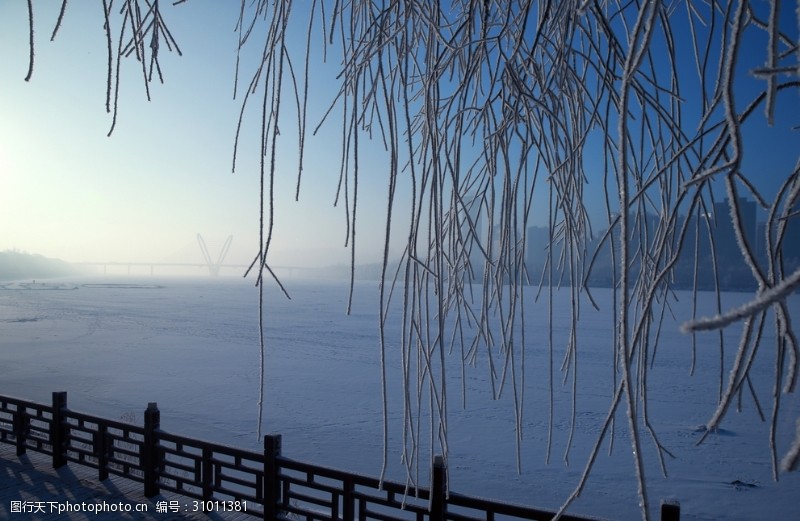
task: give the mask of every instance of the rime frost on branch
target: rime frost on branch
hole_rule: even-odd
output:
[[[785,472],[794,471],[798,470],[798,466],[800,466],[800,418],[798,418],[797,422],[795,438],[789,450],[781,461],[781,469]]]
[[[756,298],[737,308],[714,317],[703,318],[687,322],[682,325],[681,330],[686,333],[724,328],[736,322],[753,316],[765,310],[777,302],[784,300],[800,286],[800,268],[791,275],[782,280],[779,285],[757,294]]]
[[[788,362],[776,370],[776,411],[781,380],[791,389],[797,372],[797,344],[785,299],[800,281],[800,266],[787,265],[782,254],[797,216],[798,172],[788,167],[784,186],[770,203],[743,169],[748,154],[764,154],[745,139],[743,129],[758,122],[753,110],[763,103],[766,122],[778,125],[780,107],[797,94],[800,83],[789,62],[798,43],[797,33],[786,32],[786,15],[776,1],[770,10],[750,1],[664,3],[530,2],[460,0],[449,5],[355,2],[333,6],[317,2],[301,26],[322,37],[318,49],[338,50],[342,58],[340,90],[328,113],[341,115],[342,152],[337,199],[344,198],[349,247],[355,249],[361,135],[374,137],[387,151],[387,206],[380,306],[381,361],[386,408],[386,359],[400,357],[404,404],[402,452],[410,483],[419,481],[422,454],[447,453],[449,395],[446,358],[457,355],[463,366],[483,360],[494,395],[513,394],[517,441],[521,444],[525,399],[525,359],[548,360],[550,420],[546,458],[551,456],[557,356],[562,356],[562,380],[573,388],[572,423],[563,458],[569,461],[579,386],[580,310],[584,295],[595,306],[588,284],[599,279],[616,288],[613,305],[615,330],[609,361],[614,373],[608,415],[576,491],[565,501],[563,512],[582,491],[603,441],[614,442],[616,410],[625,407],[644,520],[650,517],[644,469],[648,438],[665,474],[668,451],[661,443],[648,411],[648,371],[656,359],[656,345],[675,280],[689,273],[697,296],[701,280],[712,280],[722,320],[754,317],[769,307],[775,308],[779,358]],[[735,313],[722,315],[719,293],[731,261],[727,247],[731,242],[758,291],[753,303]],[[730,397],[748,378],[750,362],[762,337],[760,331],[742,340],[729,389],[723,388],[723,347],[720,343],[720,406],[711,423],[722,421]],[[550,307],[551,329],[544,347],[531,341],[522,318],[525,302],[546,292]],[[283,18],[273,15],[260,34],[268,35],[265,54],[250,85],[275,77],[276,63],[290,59],[268,39],[285,31]],[[552,297],[561,288],[570,293],[572,327],[563,354],[553,339]],[[763,256],[742,212],[742,191],[770,210]],[[548,227],[543,264],[533,267],[525,252],[536,239],[529,235],[538,201],[546,202]],[[391,299],[400,300],[402,332],[397,351],[385,331]],[[604,194],[606,222],[589,221],[587,185]],[[397,270],[390,271],[389,244],[396,235],[405,238],[405,251]],[[740,88],[751,70],[756,68],[764,89],[755,95]],[[751,40],[765,33],[769,42],[752,64]],[[306,99],[310,80],[307,74],[295,84],[295,100]],[[719,180],[725,183],[729,212],[717,212]],[[699,331],[713,322],[692,320],[687,328]],[[717,222],[730,222],[730,238],[724,237]],[[411,212],[400,217],[394,209],[402,202]],[[258,2],[258,15],[268,13],[268,2]],[[397,187],[405,184],[409,199],[403,202]],[[298,111],[299,128],[305,128],[306,111]],[[298,134],[302,164],[305,130]],[[273,107],[262,118],[272,122]],[[384,410],[384,434],[390,420]]]

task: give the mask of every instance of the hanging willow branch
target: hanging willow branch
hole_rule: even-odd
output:
[[[743,221],[739,190],[743,188],[763,206],[770,206],[741,169],[748,147],[741,131],[754,107],[765,100],[769,124],[785,90],[797,91],[796,81],[777,80],[778,74],[796,75],[797,33],[784,34],[781,7],[774,1],[766,23],[758,20],[755,6],[745,1],[677,4],[570,2],[461,1],[448,4],[350,2],[319,5],[323,41],[342,45],[340,91],[334,102],[343,115],[340,185],[346,209],[349,247],[355,250],[359,134],[372,135],[376,125],[389,157],[383,280],[402,301],[400,353],[391,352],[385,331],[390,295],[380,290],[382,374],[389,355],[401,358],[405,399],[403,457],[411,481],[417,481],[424,438],[428,454],[447,453],[447,353],[460,353],[462,365],[485,359],[493,394],[513,393],[519,441],[522,430],[525,352],[538,348],[525,340],[520,308],[530,279],[544,281],[550,296],[562,283],[572,288],[572,331],[561,369],[577,396],[580,301],[598,267],[597,258],[612,258],[615,291],[614,384],[608,419],[573,497],[578,497],[619,406],[626,408],[644,518],[649,517],[640,426],[644,426],[654,443],[664,474],[667,454],[647,413],[647,378],[677,271],[693,256],[695,295],[707,244],[716,260],[718,226],[703,227],[699,218],[719,209],[713,192],[718,179],[726,178],[729,214],[714,213],[713,221],[730,220],[739,251],[759,290],[758,305],[746,313],[776,308],[779,345],[789,362],[775,378],[796,381],[796,344],[785,299],[795,286],[795,276],[786,276],[781,243],[772,240],[765,260],[754,253],[753,237]],[[543,178],[551,195],[549,256],[543,273],[531,274],[525,260],[534,194],[541,192]],[[741,92],[740,50],[756,30],[766,32],[769,42],[759,74],[767,78],[762,92]],[[584,189],[587,182],[604,185],[608,219],[604,241],[593,238]],[[392,217],[402,176],[412,184],[409,219],[405,232]],[[786,204],[782,217],[770,219],[766,234],[782,238],[796,213],[796,200],[779,194]],[[400,270],[391,278],[387,251],[395,232],[407,239]],[[739,359],[752,360],[762,335],[741,342]],[[735,389],[748,380],[749,363],[736,367]],[[587,169],[589,155],[601,155],[600,168]],[[267,53],[282,59],[283,51],[266,45]],[[723,417],[728,390],[715,417]],[[686,119],[688,101],[698,115]],[[689,34],[690,49],[676,27]],[[301,82],[304,100],[309,77]],[[723,269],[714,259],[713,272]]]
[[[171,33],[161,10],[159,0],[122,0],[118,10],[113,10],[113,0],[103,0],[102,4],[104,23],[103,28],[106,35],[108,60],[107,65],[107,79],[106,110],[113,115],[108,135],[112,134],[117,122],[119,93],[121,78],[122,62],[124,58],[134,57],[139,65],[147,99],[151,100],[150,85],[155,76],[162,84],[164,80],[160,60],[160,50],[164,44],[168,51],[181,55],[181,51],[176,40]],[[29,29],[29,69],[25,80],[29,81],[32,77],[34,65],[34,20],[32,0],[28,0]],[[68,5],[67,0],[63,0],[50,40],[55,40],[64,18]]]

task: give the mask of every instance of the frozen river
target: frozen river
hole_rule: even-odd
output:
[[[250,280],[110,277],[0,284],[0,393],[49,403],[51,391],[68,390],[70,409],[140,422],[147,402],[158,401],[164,430],[253,449],[261,445],[256,436],[259,371],[257,293]],[[288,457],[378,476],[383,449],[376,283],[358,283],[352,315],[346,316],[347,285],[337,282],[288,280],[291,302],[269,291],[265,314],[267,340],[264,432],[283,433],[283,452]],[[568,464],[564,460],[571,419],[571,379],[563,389],[558,372],[551,462],[545,465],[548,419],[546,304],[529,305],[521,474],[516,467],[513,400],[510,391],[493,401],[484,362],[465,369],[466,409],[462,410],[460,365],[448,381],[450,487],[456,491],[555,510],[575,487],[610,402],[612,320],[609,290],[594,290],[602,311],[583,305],[580,323],[576,427]],[[745,394],[742,412],[730,411],[721,431],[697,447],[698,429],[712,415],[718,395],[719,354],[714,333],[699,337],[695,376],[690,376],[691,340],[677,329],[690,310],[688,293],[671,306],[678,319],[665,322],[655,365],[649,376],[651,414],[661,441],[676,457],[667,461],[669,479],[661,477],[650,438],[643,436],[651,499],[676,498],[682,503],[682,519],[796,519],[800,476],[783,474],[777,484],[771,478],[767,424],[760,422],[751,398]],[[623,421],[619,421],[613,454],[604,447],[586,489],[571,511],[618,519],[639,519],[632,459]],[[389,478],[403,480],[404,470],[400,463],[402,415],[397,337],[400,325],[389,326],[390,447]],[[767,339],[753,373],[759,400],[769,416],[774,368],[774,340]],[[778,448],[785,451],[800,410],[797,394],[782,397],[784,409],[779,419]],[[567,291],[557,296],[556,371],[563,358],[569,302]],[[789,303],[796,323],[800,322],[800,303],[796,297]],[[736,346],[738,328],[727,337],[729,356]],[[742,302],[745,295],[729,294],[725,304]],[[701,307],[711,302],[701,295]]]

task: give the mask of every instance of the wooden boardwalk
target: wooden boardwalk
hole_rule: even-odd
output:
[[[161,521],[196,520],[229,521],[251,521],[259,518],[250,515],[229,512],[205,513],[191,513],[183,511],[192,509],[194,500],[166,492],[151,498],[143,497],[143,484],[115,476],[100,482],[95,469],[69,464],[59,469],[53,469],[51,457],[30,451],[25,455],[17,457],[14,446],[0,443],[0,519],[12,521],[18,520],[53,521],[59,520],[80,521],[132,520]],[[117,512],[66,512],[58,513],[59,505],[63,508],[68,504],[74,505],[84,503],[115,504]],[[181,512],[157,512],[156,505],[160,502],[174,506],[179,505]],[[131,512],[120,512],[120,502],[124,509],[130,508]],[[144,506],[148,507],[146,512],[136,512]],[[26,502],[23,509],[18,502]]]

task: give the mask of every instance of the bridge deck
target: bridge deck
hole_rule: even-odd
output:
[[[90,468],[69,464],[59,469],[52,469],[50,457],[30,451],[25,455],[17,457],[14,446],[0,443],[0,519],[54,521],[58,520],[81,521],[131,520],[158,521],[197,520],[228,521],[250,521],[258,518],[240,513],[210,513],[168,512],[160,513],[155,510],[157,502],[179,501],[181,510],[192,508],[192,500],[166,492],[152,498],[143,497],[143,484],[114,476],[102,482],[97,480],[96,470]],[[62,512],[59,516],[58,505],[66,506],[67,502],[73,505],[83,502],[130,505],[131,512],[109,512],[98,514],[91,512]],[[13,509],[12,502],[27,502],[20,513],[18,503]],[[139,505],[146,505],[148,512],[135,512]],[[34,512],[40,505],[44,512]]]

